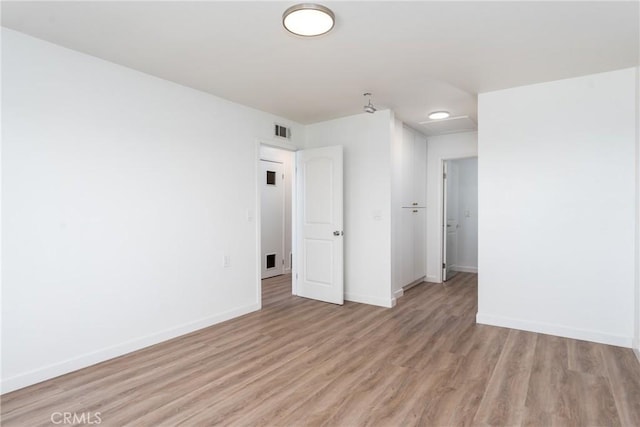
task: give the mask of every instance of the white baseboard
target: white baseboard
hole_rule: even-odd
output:
[[[586,330],[541,322],[510,318],[481,313],[477,313],[476,318],[477,323],[482,324],[534,332],[551,335],[599,343],[629,348],[632,348],[632,337],[622,336],[609,334],[596,331]]]
[[[451,268],[454,270],[460,272],[475,273],[477,274],[478,273],[478,269],[477,267],[465,266],[456,266]]]
[[[183,324],[179,326],[109,347],[27,372],[5,379],[0,382],[1,393],[5,393],[22,388],[108,360],[153,345],[175,338],[254,311],[259,310],[259,304],[252,304],[231,310],[199,320]]]
[[[403,291],[406,291],[426,281],[426,277],[424,276],[402,287]]]
[[[637,358],[639,363],[640,363],[640,349],[638,348],[634,348],[633,350]]]
[[[348,301],[366,304],[379,306],[388,308],[392,308],[394,305],[394,298],[385,299],[366,295],[357,294],[349,293],[344,293],[344,299]]]
[[[393,297],[395,299],[402,297],[404,294],[404,290],[402,287],[394,292]]]
[[[425,281],[431,283],[442,283],[439,277],[435,276],[432,276],[428,275],[425,277]]]

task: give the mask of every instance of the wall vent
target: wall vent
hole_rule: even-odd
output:
[[[290,129],[284,126],[277,124],[275,124],[275,136],[282,138],[284,138],[289,139],[291,134]]]
[[[276,254],[267,254],[266,257],[266,269],[271,269],[276,267]]]
[[[426,136],[432,136],[456,133],[473,131],[477,130],[477,125],[475,121],[468,116],[459,116],[457,117],[453,117],[446,119],[441,119],[418,122],[423,126],[422,130]]]

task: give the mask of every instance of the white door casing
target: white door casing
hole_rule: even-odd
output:
[[[442,252],[441,256],[442,260],[442,280],[443,282],[447,280],[447,271],[446,267],[447,259],[447,226],[446,228],[447,220],[447,168],[447,161],[443,161],[442,164],[442,202],[442,215],[440,221],[441,221],[442,235],[442,245],[441,243]]]
[[[344,304],[343,255],[343,152],[341,145],[297,151],[296,156],[297,192],[297,252],[296,256],[297,296],[319,300],[336,304]]]
[[[260,160],[261,182],[261,206],[260,210],[261,232],[261,279],[267,278],[283,274],[284,262],[284,197],[285,193],[284,184],[284,168],[281,163],[264,160]]]

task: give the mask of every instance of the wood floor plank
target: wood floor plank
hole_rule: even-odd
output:
[[[567,341],[567,352],[568,368],[571,370],[593,375],[606,376],[606,370],[599,346],[589,342],[577,340]]]
[[[533,363],[537,334],[521,331],[511,330],[483,397],[474,421],[481,425],[501,426],[506,425],[518,425],[522,423],[524,412],[524,405],[527,395],[528,386]]]
[[[349,302],[339,306],[292,296],[290,276],[284,275],[264,280],[262,310],[111,360],[0,397],[2,426],[51,426],[51,412],[101,413],[102,426],[193,426],[216,425],[241,426],[461,426],[484,425],[579,426],[640,426],[640,365],[628,349],[476,324],[477,300],[477,274],[460,273],[445,285],[424,283],[409,289],[392,310]]]
[[[628,349],[610,346],[599,346],[603,358],[611,389],[615,398],[615,402],[622,425],[627,426],[640,426],[640,365],[633,352]]]

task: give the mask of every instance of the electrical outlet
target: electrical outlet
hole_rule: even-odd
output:
[[[230,266],[230,256],[228,255],[224,255],[223,260],[223,268],[229,268]]]

